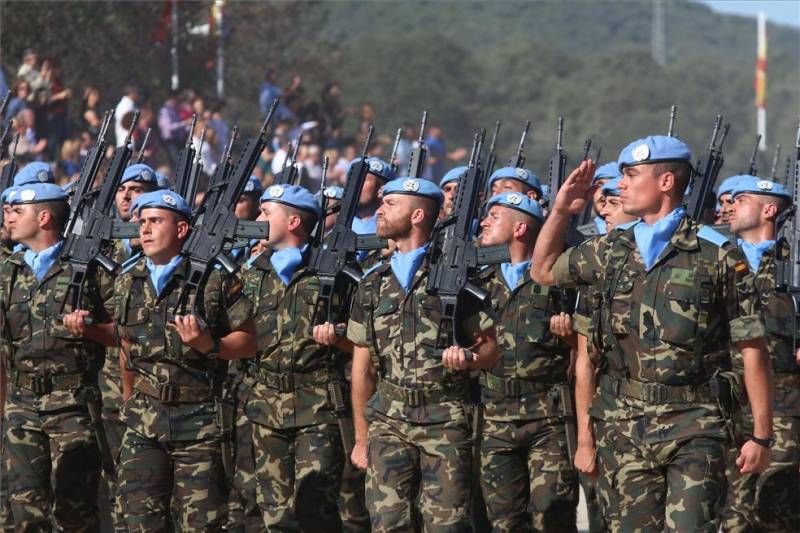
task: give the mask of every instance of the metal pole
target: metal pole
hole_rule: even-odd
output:
[[[177,0],[172,0],[171,9],[171,30],[172,34],[171,53],[171,64],[172,68],[171,79],[171,90],[178,90],[179,86],[179,74],[178,51],[178,4]]]
[[[214,0],[214,15],[216,26],[217,48],[217,81],[216,85],[217,99],[224,99],[224,50],[223,35],[224,13],[224,8],[225,0]]]

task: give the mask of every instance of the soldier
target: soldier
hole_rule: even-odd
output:
[[[625,226],[639,219],[634,215],[630,215],[624,212],[622,202],[620,198],[620,193],[619,184],[622,178],[615,178],[606,181],[600,189],[603,200],[599,211],[600,217],[606,227],[606,231],[598,234],[603,234],[611,231],[617,228]]]
[[[760,474],[740,474],[731,454],[728,466],[728,499],[723,515],[722,531],[730,532],[761,531],[800,531],[800,458],[800,368],[795,357],[794,306],[791,295],[778,289],[779,282],[776,278],[777,261],[790,261],[789,243],[782,239],[776,243],[776,224],[781,215],[792,202],[792,197],[781,184],[751,176],[743,176],[731,192],[733,211],[729,218],[730,229],[738,236],[738,243],[754,276],[753,282],[760,299],[762,316],[767,330],[766,336],[774,374],[774,413],[773,426],[775,436],[769,468]],[[753,433],[753,415],[745,408],[744,415],[744,433]],[[743,372],[743,362],[739,353],[733,351],[734,369]]]
[[[719,208],[719,217],[722,224],[728,224],[730,216],[733,212],[733,200],[730,192],[736,187],[743,176],[731,176],[733,177],[726,178],[719,186],[717,190],[717,204]]]
[[[136,201],[144,257],[129,263],[115,281],[114,301],[115,334],[120,341],[124,399],[121,416],[127,427],[123,438],[120,457],[119,488],[128,528],[134,531],[162,531],[170,529],[171,509],[175,514],[175,525],[179,530],[218,531],[224,525],[226,496],[221,460],[221,440],[229,428],[224,427],[221,396],[228,360],[251,356],[255,351],[251,303],[243,296],[239,279],[212,269],[204,286],[201,303],[194,294],[195,306],[203,311],[203,328],[195,314],[175,315],[173,324],[169,318],[178,301],[181,286],[188,269],[188,261],[179,252],[189,230],[190,208],[184,199],[172,191],[160,190],[141,195]],[[80,310],[64,320],[76,331],[100,329],[83,323]]]
[[[432,231],[444,196],[438,186],[424,179],[400,178],[390,182],[384,187],[381,207],[376,211],[379,237],[397,240],[397,250],[390,259],[368,273],[360,284],[353,301],[347,336],[354,343],[352,395],[356,441],[351,457],[354,465],[367,471],[367,502],[373,531],[408,531],[420,525],[426,530],[447,531],[466,531],[470,521],[470,466],[472,455],[470,423],[467,414],[469,369],[491,366],[496,358],[497,347],[493,320],[478,302],[465,298],[459,309],[459,330],[455,338],[467,339],[473,359],[467,362],[465,349],[457,347],[446,348],[440,357],[437,353],[441,312],[440,299],[426,292],[429,268],[427,261]]]
[[[69,213],[66,194],[57,185],[36,182],[18,187],[8,197],[10,209],[5,216],[12,239],[24,245],[25,249],[14,253],[0,265],[0,315],[9,379],[3,422],[5,446],[3,458],[15,528],[20,531],[48,531],[55,528],[70,531],[97,531],[99,527],[96,504],[100,462],[94,432],[100,420],[91,421],[86,403],[97,386],[97,374],[103,362],[103,347],[98,343],[70,333],[58,319],[72,274],[71,265],[59,259],[64,225]],[[99,321],[108,320],[97,279],[87,279],[81,306]]]
[[[540,286],[532,281],[529,274],[530,259],[543,216],[539,203],[519,193],[501,193],[487,201],[488,212],[482,223],[481,246],[508,244],[511,262],[487,268],[481,274],[482,286],[490,292],[502,353],[496,364],[483,374],[482,395],[485,419],[481,447],[482,486],[493,531],[576,531],[576,509],[578,501],[578,478],[564,445],[568,438],[565,424],[569,425],[573,444],[575,428],[572,394],[566,377],[570,359],[570,346],[549,331],[551,319],[574,309],[574,291],[561,291]]]
[[[452,214],[453,207],[458,187],[459,182],[466,174],[468,167],[464,166],[458,166],[448,171],[441,179],[439,185],[443,192],[444,198],[440,215],[442,219]]]
[[[531,171],[526,169],[513,167],[503,167],[494,171],[489,179],[489,186],[492,196],[496,195],[502,192],[519,192],[526,195],[532,199],[537,200],[543,197],[542,186],[537,176]]]
[[[327,348],[314,341],[313,326],[324,321],[323,308],[316,309],[319,285],[316,275],[306,267],[309,237],[320,216],[320,205],[309,191],[297,185],[274,185],[267,188],[261,199],[262,219],[270,223],[269,245],[272,253],[258,256],[250,262],[244,276],[246,294],[253,300],[256,312],[257,350],[253,395],[245,409],[252,425],[259,504],[266,528],[284,531],[341,531],[337,501],[344,458],[339,430],[328,396],[328,384],[335,369]]]
[[[253,175],[248,179],[235,207],[235,216],[240,220],[254,221],[258,216],[260,212],[259,208],[260,198],[263,192],[263,186],[258,178]],[[231,250],[230,255],[237,263],[241,265],[249,258],[252,247],[255,243],[248,243],[245,245],[237,244]]]
[[[594,169],[591,160],[582,162],[563,184],[535,247],[532,269],[533,280],[550,286],[591,285],[596,303],[590,334],[598,354],[599,371],[596,392],[594,374],[575,376],[579,440],[575,463],[581,472],[595,472],[595,437],[600,498],[611,530],[717,531],[717,512],[725,493],[724,466],[728,443],[726,424],[715,391],[722,387],[718,369],[729,368],[731,344],[743,353],[746,386],[754,418],[754,438],[743,445],[737,463],[743,473],[761,472],[769,462],[769,449],[763,445],[772,435],[770,375],[763,337],[765,331],[755,308],[751,274],[739,250],[726,245],[724,238],[687,217],[681,205],[691,171],[691,153],[685,144],[673,137],[653,136],[630,143],[617,158],[624,176],[619,185],[624,212],[643,219],[627,229],[594,238],[562,253],[568,219],[584,207]]]
[[[596,187],[592,199],[592,206],[595,212],[594,223],[598,235],[602,235],[608,232],[605,217],[601,214],[606,200],[606,196],[603,191],[603,187],[607,182],[622,177],[618,165],[616,161],[612,161],[598,167],[593,178],[593,183]]]
[[[394,178],[394,172],[390,164],[377,157],[369,157],[369,170],[360,193],[358,208],[351,227],[355,233],[360,235],[376,233],[376,210],[380,204],[380,191],[386,182]],[[367,269],[379,262],[381,258],[380,251],[359,251],[356,258],[363,268]]]
[[[119,219],[125,222],[130,222],[132,215],[131,208],[134,200],[143,194],[162,188],[159,183],[159,174],[149,166],[142,163],[137,163],[129,166],[124,171],[115,195],[115,203]],[[134,253],[134,248],[128,239],[118,239],[114,244],[111,259],[121,264],[128,260]],[[120,373],[113,374],[118,377]]]

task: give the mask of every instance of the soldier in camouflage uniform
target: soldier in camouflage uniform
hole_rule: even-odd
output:
[[[532,263],[533,279],[548,286],[591,286],[596,301],[590,337],[598,352],[599,371],[596,391],[594,375],[578,376],[576,394],[578,412],[585,410],[590,396],[594,435],[587,425],[579,424],[579,445],[575,463],[583,472],[594,469],[596,437],[601,500],[611,531],[717,531],[718,509],[725,495],[724,463],[729,441],[716,390],[723,388],[717,370],[730,367],[729,346],[734,345],[743,352],[746,385],[754,416],[756,437],[771,437],[770,372],[763,339],[764,329],[756,310],[751,277],[742,254],[717,233],[698,226],[680,205],[690,175],[691,155],[687,145],[672,137],[654,136],[633,142],[622,151],[618,160],[624,176],[619,185],[624,211],[644,219],[627,229],[591,239],[562,253],[569,216],[582,210],[590,187],[594,164],[585,160],[564,183],[538,239]],[[769,450],[752,439],[743,445],[737,462],[743,472],[761,472],[769,463]]]
[[[427,254],[432,231],[442,200],[441,190],[428,180],[401,178],[390,182],[384,187],[382,205],[377,212],[378,236],[397,240],[398,250],[392,258],[365,275],[354,298],[346,336],[354,343],[352,392],[356,442],[351,458],[356,467],[367,469],[367,502],[373,531],[409,531],[420,527],[432,531],[466,531],[470,523],[470,478],[472,451],[470,420],[467,414],[469,368],[491,366],[497,355],[494,324],[490,315],[475,301],[466,298],[460,308],[460,338],[470,341],[474,359],[468,363],[463,348],[450,347],[438,356],[441,301],[426,292],[428,273]]]
[[[335,370],[327,348],[314,341],[313,326],[324,321],[324,308],[316,309],[319,287],[318,278],[306,266],[309,236],[320,215],[320,204],[308,190],[294,185],[275,185],[268,187],[261,199],[262,219],[270,223],[269,244],[272,252],[250,260],[244,275],[245,292],[253,300],[256,312],[257,355],[252,396],[244,409],[252,425],[259,504],[267,530],[296,531],[341,531],[338,500],[344,457],[339,429],[328,396],[328,384]]]
[[[452,214],[454,203],[458,188],[459,182],[466,174],[468,170],[468,166],[459,166],[447,171],[440,180],[439,185],[442,190],[444,199],[442,205],[439,217],[443,219]]]
[[[495,365],[484,373],[482,380],[482,398],[484,406],[484,423],[481,446],[482,489],[493,531],[515,532],[532,531],[575,531],[578,496],[578,478],[568,453],[565,423],[569,425],[572,442],[575,436],[574,408],[567,373],[570,360],[570,346],[549,331],[551,317],[573,310],[575,302],[574,291],[561,291],[540,286],[530,279],[530,259],[543,216],[540,204],[519,193],[502,193],[491,198],[487,204],[488,213],[481,223],[481,246],[508,244],[511,262],[486,268],[481,274],[482,286],[490,292],[502,355]]]
[[[195,315],[175,315],[173,324],[168,318],[176,305],[183,279],[187,275],[188,261],[180,255],[180,248],[189,230],[190,209],[186,201],[172,191],[155,191],[141,195],[136,202],[144,257],[128,265],[115,281],[114,299],[116,332],[122,347],[123,387],[125,398],[120,415],[126,426],[120,457],[119,488],[128,528],[133,531],[219,531],[225,522],[226,496],[221,458],[221,441],[232,428],[226,426],[221,397],[228,359],[252,356],[255,349],[251,303],[243,296],[239,279],[216,269],[211,272],[202,294],[203,319],[207,326],[202,330]]]
[[[796,312],[790,295],[777,289],[776,272],[777,261],[790,261],[789,243],[782,239],[776,243],[776,219],[793,200],[783,185],[751,176],[745,176],[732,191],[733,211],[729,217],[730,228],[739,238],[739,246],[747,259],[760,302],[774,374],[774,414],[773,425],[775,439],[770,466],[761,474],[740,474],[733,454],[729,455],[728,472],[729,489],[726,508],[723,513],[722,530],[728,532],[776,531],[800,531],[800,424],[800,366],[796,361],[795,344],[796,333],[793,320]],[[753,420],[749,410],[744,410],[744,433],[751,433]],[[743,372],[741,354],[733,352],[734,369]]]
[[[58,258],[63,243],[61,234],[69,212],[65,193],[57,186],[46,182],[19,186],[7,197],[11,208],[5,216],[11,238],[25,246],[0,265],[0,321],[9,380],[3,420],[5,448],[2,453],[15,528],[19,531],[48,531],[55,528],[70,531],[97,531],[99,526],[96,503],[100,464],[93,424],[85,402],[92,397],[97,398],[97,375],[103,360],[102,345],[72,334],[59,319],[72,273],[71,266]],[[82,307],[99,321],[108,320],[97,278],[89,278],[84,289]]]

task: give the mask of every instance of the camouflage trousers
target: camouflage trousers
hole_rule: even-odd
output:
[[[32,394],[25,392],[22,398],[13,392],[7,400],[4,414],[5,446],[3,459],[11,509],[16,531],[48,531],[58,529],[71,532],[98,531],[97,488],[99,479],[100,463],[95,437],[87,411],[81,406],[50,412],[41,412],[35,408]]]
[[[354,467],[348,458],[345,462],[342,474],[339,501],[340,518],[342,523],[342,531],[350,533],[368,533],[370,529],[370,518],[366,506],[365,484],[366,480],[366,473]]]
[[[257,424],[253,425],[253,444],[256,451],[255,468],[258,487],[258,502],[267,529],[278,531],[321,531],[339,532],[342,528],[339,516],[338,500],[344,457],[338,425],[334,423],[284,429],[277,429]]]
[[[255,475],[255,449],[253,445],[253,424],[245,414],[245,407],[251,396],[251,390],[249,385],[237,379],[233,386],[232,394],[236,397],[235,447],[235,472],[233,476],[228,499],[228,530],[236,532],[259,532],[263,530],[264,523],[257,499],[258,485]]]
[[[673,531],[716,532],[719,512],[726,494],[725,463],[727,452],[727,437],[721,433],[719,437],[699,436],[654,443],[645,443],[630,436],[632,432],[627,430],[628,421],[615,422],[595,420],[594,425],[597,442],[598,491],[605,516],[610,530],[616,532],[641,531],[650,532]]]
[[[221,530],[226,518],[226,495],[219,439],[213,438],[191,441],[162,441],[146,437],[129,426],[123,438],[118,476],[119,482],[119,492],[122,499],[127,527],[133,532],[194,531],[215,532]]]
[[[585,497],[588,519],[589,533],[602,533],[607,530],[605,523],[605,519],[602,512],[599,496],[597,492],[597,479],[591,475],[579,474],[579,481]]]
[[[578,475],[570,461],[566,448],[566,437],[564,423],[558,419],[547,419],[506,422],[485,420],[481,446],[482,488],[493,531],[504,532],[546,531],[551,532],[576,532],[576,510],[578,502]]]
[[[465,418],[434,424],[411,424],[372,413],[368,433],[369,442],[366,498],[373,531],[378,532],[409,531],[423,529],[427,532],[463,532],[469,530],[470,522],[472,445],[469,421]]]
[[[105,434],[116,466],[118,467],[120,450],[123,436],[125,432],[126,426],[120,419],[120,406],[122,402],[122,391],[118,359],[116,355],[117,349],[108,349],[104,367],[99,375],[98,384],[102,397],[102,416]],[[104,485],[100,491],[107,501],[106,506],[110,511],[114,531],[121,532],[127,532],[123,511],[122,501],[117,490],[117,484],[115,480],[102,473]]]
[[[763,531],[786,532],[800,532],[800,417],[774,416],[773,427],[776,443],[771,452],[771,461],[766,471],[760,474],[741,474],[735,463],[738,450],[732,449],[729,455],[727,474],[729,486],[726,505],[722,515],[722,531],[736,533]]]

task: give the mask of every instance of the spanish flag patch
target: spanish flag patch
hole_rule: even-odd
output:
[[[738,277],[742,277],[743,276],[749,272],[749,268],[746,262],[744,261],[737,261],[735,265],[734,264],[734,269]]]

